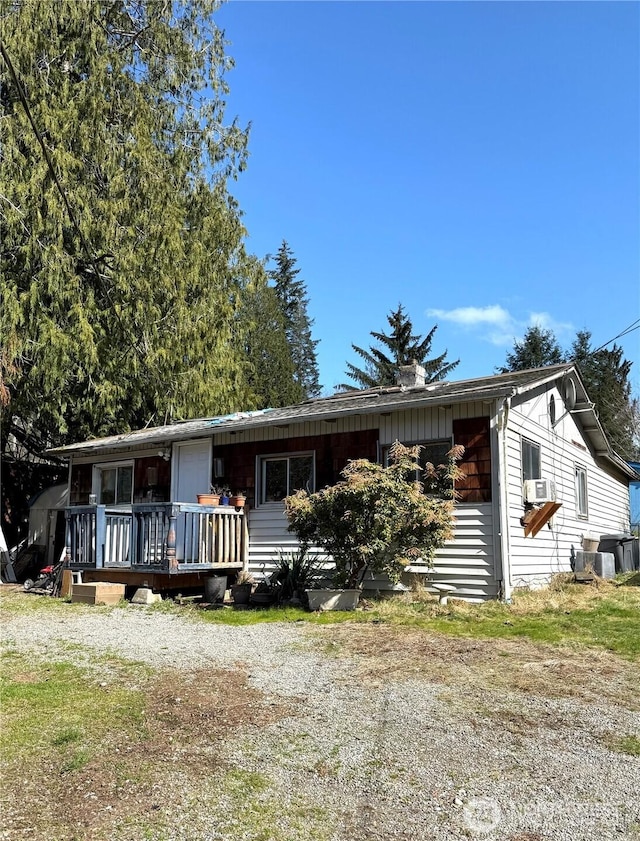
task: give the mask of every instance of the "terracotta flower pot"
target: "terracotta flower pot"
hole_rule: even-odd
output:
[[[220,502],[220,496],[216,494],[198,494],[197,496],[198,504],[205,505],[212,505],[217,506]]]
[[[243,495],[238,495],[230,497],[230,505],[234,507],[239,508],[244,507],[246,502],[246,497]]]

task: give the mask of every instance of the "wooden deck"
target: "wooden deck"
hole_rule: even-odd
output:
[[[68,566],[74,570],[100,573],[101,580],[115,580],[114,573],[150,575],[190,575],[219,570],[241,569],[247,565],[248,551],[248,520],[245,508],[237,509],[227,506],[211,506],[177,502],[173,503],[140,503],[124,508],[99,505],[74,506],[66,509],[67,530],[66,551]]]

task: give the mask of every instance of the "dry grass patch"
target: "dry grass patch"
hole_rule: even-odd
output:
[[[244,670],[205,670],[183,674],[176,671],[147,672],[133,689],[131,671],[123,669],[119,679],[111,670],[108,685],[89,678],[87,671],[58,664],[53,667],[46,664],[25,671],[20,658],[8,657],[3,706],[4,742],[2,775],[3,839],[37,838],[48,841],[94,841],[121,838],[120,831],[131,833],[125,837],[171,838],[177,807],[214,778],[224,779],[227,770],[222,746],[231,733],[245,734],[287,714],[288,708],[268,702],[259,691],[248,686]]]
[[[640,709],[637,688],[640,684],[640,668],[610,653],[592,649],[575,651],[537,644],[524,639],[470,639],[450,636],[417,629],[387,625],[370,626],[357,624],[314,629],[314,634],[336,653],[354,657],[360,679],[372,681],[413,678],[450,686],[487,691],[505,690],[551,698],[575,697],[594,703],[603,699],[624,705],[631,709]]]

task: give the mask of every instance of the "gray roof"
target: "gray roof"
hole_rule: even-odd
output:
[[[206,437],[224,432],[234,432],[309,421],[335,419],[352,415],[377,414],[432,405],[436,406],[513,397],[571,373],[576,386],[577,402],[581,426],[593,444],[596,455],[607,460],[628,476],[637,477],[635,471],[612,450],[609,444],[575,366],[569,363],[453,382],[445,381],[410,387],[392,386],[338,393],[328,397],[313,399],[288,407],[234,413],[229,415],[175,422],[171,424],[73,444],[49,450],[48,454],[65,457],[110,452],[137,447],[161,447],[177,441]]]

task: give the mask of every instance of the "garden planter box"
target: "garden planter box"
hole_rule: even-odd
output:
[[[102,582],[92,582],[94,583],[72,584],[71,602],[96,605],[100,604],[113,605],[124,599],[125,593],[125,584]]]
[[[353,610],[357,607],[360,597],[361,591],[357,589],[347,589],[343,590],[329,589],[313,589],[305,591],[307,595],[309,604],[309,609],[313,611],[322,610]]]

